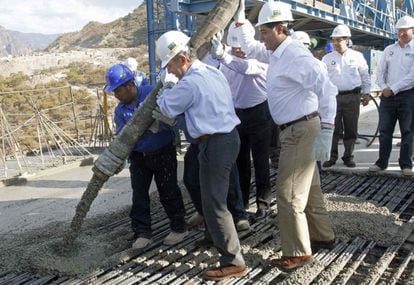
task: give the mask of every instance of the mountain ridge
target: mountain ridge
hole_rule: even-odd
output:
[[[146,8],[146,4],[143,3],[135,9],[132,12],[125,16],[105,24],[94,21],[92,21],[85,25],[80,31],[67,33],[61,35],[52,43],[47,48],[48,51],[62,51],[80,48],[125,48],[136,47],[140,45],[147,45]]]
[[[8,30],[1,26],[0,27],[0,56],[13,56],[26,55],[32,52],[32,48],[28,45],[16,38],[11,31]]]

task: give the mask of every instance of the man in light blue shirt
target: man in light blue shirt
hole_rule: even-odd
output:
[[[204,279],[215,280],[220,280],[232,277],[241,277],[247,275],[247,269],[241,251],[240,244],[232,217],[227,208],[227,201],[230,172],[239,152],[240,142],[236,127],[240,122],[235,112],[228,82],[220,71],[197,60],[192,61],[187,53],[189,38],[183,33],[176,31],[169,31],[161,36],[157,42],[156,52],[161,61],[162,68],[166,67],[169,73],[173,73],[180,80],[170,89],[165,89],[157,101],[161,111],[167,117],[174,118],[184,113],[187,127],[190,136],[199,141],[199,153],[198,157],[200,169],[199,174],[202,205],[206,227],[215,245],[220,253],[220,267],[208,269],[204,274]]]

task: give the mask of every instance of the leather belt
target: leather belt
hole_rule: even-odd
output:
[[[397,95],[395,96],[400,95],[405,95],[409,94],[407,95],[413,94],[414,90],[414,88],[410,88],[412,89],[405,90],[400,92],[394,95]]]
[[[202,135],[201,136],[197,138],[197,140],[200,144],[200,142],[204,142],[208,140],[213,137],[220,135],[226,134],[228,133],[216,133],[212,134],[208,134]]]
[[[210,135],[206,134],[207,135],[203,135],[197,138],[198,141],[200,142],[204,142],[208,140],[211,136],[212,136],[214,135]]]
[[[315,112],[313,112],[300,118],[290,122],[283,124],[279,126],[281,130],[283,130],[290,126],[294,124],[302,121],[306,121],[311,119],[317,116],[319,116],[319,114],[316,110]]]
[[[361,91],[361,87],[357,87],[351,90],[341,91],[340,92],[339,90],[338,95],[342,95],[354,93],[352,94],[359,94]]]

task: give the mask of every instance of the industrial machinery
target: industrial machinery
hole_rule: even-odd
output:
[[[404,0],[400,3],[393,0],[299,0],[279,0],[290,5],[292,10],[295,21],[291,27],[295,30],[306,31],[322,43],[328,39],[333,28],[339,24],[346,24],[351,28],[353,44],[365,46],[369,49],[381,49],[395,40],[395,23],[403,15],[412,15],[414,0]],[[191,36],[198,24],[202,23],[204,17],[216,4],[217,0],[146,0],[147,5],[148,37],[151,82],[155,83],[157,67],[155,55],[155,40],[164,32],[173,29],[181,30]],[[261,6],[265,1],[246,0],[246,9],[249,11]]]

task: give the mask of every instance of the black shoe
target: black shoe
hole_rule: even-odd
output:
[[[331,160],[327,160],[329,161],[325,161],[322,165],[324,168],[328,168],[331,167],[336,164],[336,162]]]
[[[268,209],[259,208],[256,212],[253,217],[255,221],[261,220],[265,219],[268,215],[269,213]]]
[[[213,244],[212,240],[204,238],[203,239],[195,241],[195,246],[200,247],[209,247],[213,246]]]
[[[350,168],[352,168],[356,167],[356,165],[354,161],[352,160],[346,160],[348,161],[344,161],[344,165]]]

